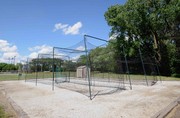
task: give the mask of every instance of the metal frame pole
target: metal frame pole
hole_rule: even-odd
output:
[[[70,67],[70,57],[68,57],[68,67]],[[69,74],[68,72],[69,76],[69,81],[67,82],[70,82],[70,68],[68,68]]]
[[[158,65],[157,64],[156,62],[156,66],[158,73],[161,83],[162,83],[161,77]]]
[[[127,72],[126,72],[128,75],[128,77],[130,85],[130,89],[132,90],[132,83],[130,78],[129,69],[127,61],[127,57],[126,56],[128,55],[125,54],[125,50],[123,45],[123,51],[126,65]]]
[[[91,89],[90,77],[89,72],[89,67],[88,54],[86,42],[86,35],[84,35],[84,41],[85,47],[86,59],[87,73],[88,80],[89,86],[89,90],[90,100],[92,100]]]
[[[54,92],[54,46],[53,48],[53,59],[52,70],[53,74],[52,85],[52,89]]]
[[[139,51],[140,57],[143,69],[144,75],[146,81],[147,87],[148,85],[148,81],[146,75],[146,71],[144,66],[144,62],[142,58],[142,54],[140,48],[138,49]]]
[[[26,81],[29,68],[29,58],[27,58],[27,67],[25,73],[25,83]]]
[[[38,70],[39,58],[39,53],[38,56],[36,63],[36,85],[37,87],[37,82],[38,74]]]

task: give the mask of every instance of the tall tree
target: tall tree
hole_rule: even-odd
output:
[[[165,74],[169,75],[170,69],[168,53],[167,49],[166,40],[175,40],[171,38],[179,35],[180,24],[180,20],[178,20],[180,15],[180,1],[178,0],[129,0],[123,5],[119,5],[111,6],[105,14],[105,18],[108,24],[112,27],[111,34],[111,35],[115,35],[117,36],[117,40],[124,40],[126,36],[127,38],[128,36],[128,43],[132,42],[137,41],[141,44],[141,48],[150,56],[151,56],[155,55],[156,61],[161,64],[161,71]]]

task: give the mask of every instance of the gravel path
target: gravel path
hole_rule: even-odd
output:
[[[50,90],[52,89],[50,85],[38,84],[38,86],[31,82],[17,81],[3,81],[5,82],[0,82],[0,86],[4,88],[4,89],[0,91],[6,91],[8,97],[14,101],[30,118],[85,118],[83,117],[90,118],[115,118],[119,117],[120,118],[145,118],[153,116],[157,112],[166,107],[167,105],[180,96],[180,82],[175,81],[171,81],[159,82],[153,86],[134,85],[132,90],[125,90],[117,92],[113,94],[110,94],[98,96],[91,100],[86,96],[82,94],[72,91],[56,87],[54,91]]]

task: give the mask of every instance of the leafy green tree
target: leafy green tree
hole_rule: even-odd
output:
[[[86,61],[87,61],[86,55],[81,55],[77,61],[78,65],[78,66],[85,65],[86,65]]]
[[[179,0],[129,0],[123,5],[119,5],[111,6],[105,14],[105,18],[108,24],[112,27],[110,36],[114,35],[118,36],[117,37],[117,50],[120,55],[120,49],[118,49],[123,44],[126,49],[130,49],[128,51],[128,53],[134,54],[130,52],[132,51],[133,53],[133,49],[131,49],[131,45],[135,45],[137,44],[133,42],[139,42],[140,46],[141,44],[141,50],[146,54],[150,56],[150,57],[155,56],[156,60],[161,66],[161,70],[164,75],[169,75],[170,69],[170,59],[168,56],[168,51],[166,43],[165,44],[166,40],[172,40],[172,36],[176,35],[176,37],[179,33],[180,25],[179,14],[180,16],[180,4]],[[124,38],[128,38],[127,42]]]
[[[108,72],[112,71],[110,72],[114,71],[115,62],[114,59],[114,54],[113,45],[109,42],[107,42],[107,45],[102,47],[98,47],[90,51],[88,57],[91,67],[91,70],[103,72]]]
[[[17,66],[13,64],[8,64],[2,63],[0,64],[1,68],[0,66],[1,70],[2,71],[6,71],[17,70],[19,68]]]
[[[4,63],[0,63],[0,71],[5,70],[3,68],[8,64]]]
[[[40,58],[38,59],[33,59],[33,60],[29,62],[28,66],[30,70],[28,70],[32,72],[41,71],[52,71],[53,67],[52,69],[53,65],[53,59],[51,58]],[[69,62],[70,61],[63,60],[59,58],[54,58],[54,67],[58,68],[56,69],[62,69],[62,67],[64,71],[67,67]]]

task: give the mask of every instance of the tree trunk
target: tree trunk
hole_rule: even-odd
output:
[[[155,54],[156,60],[156,62],[160,63],[161,61],[161,50],[159,44],[160,46],[160,42],[158,40],[158,34],[155,32],[151,31],[153,37],[154,45],[154,49],[156,52],[156,56]]]

